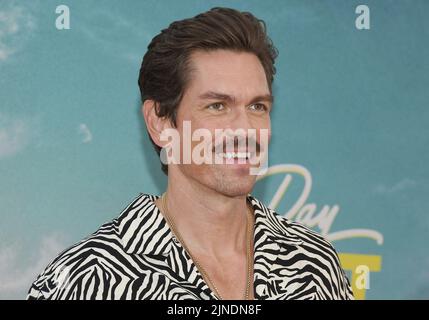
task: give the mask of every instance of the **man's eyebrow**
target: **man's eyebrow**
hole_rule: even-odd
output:
[[[221,100],[230,102],[234,102],[236,101],[235,97],[232,96],[227,94],[211,91],[208,91],[204,93],[200,95],[199,94],[199,98],[205,100]]]
[[[273,103],[274,101],[274,96],[270,94],[266,94],[264,95],[260,95],[255,97],[251,100],[251,104],[252,103],[260,101],[263,101]]]
[[[207,100],[219,100],[226,101],[231,103],[235,103],[237,99],[233,96],[226,94],[212,91],[208,91],[198,96],[200,99]],[[273,95],[269,94],[265,94],[261,95],[258,95],[251,99],[250,103],[252,103],[260,101],[264,101],[272,103],[274,102],[274,98]]]

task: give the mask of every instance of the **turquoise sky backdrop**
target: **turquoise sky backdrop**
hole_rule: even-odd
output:
[[[274,86],[275,108],[272,117],[273,134],[269,165],[295,164],[305,168],[311,175],[313,184],[306,203],[314,203],[318,213],[324,205],[338,206],[339,212],[329,232],[353,229],[370,229],[382,236],[382,244],[367,238],[344,239],[332,242],[339,252],[381,256],[381,272],[372,272],[366,298],[429,298],[429,204],[429,104],[429,2],[424,0],[332,1],[301,0],[289,1],[87,1],[81,0],[51,1],[0,1],[0,298],[23,298],[35,277],[58,252],[94,231],[103,223],[115,217],[140,192],[160,194],[166,183],[157,158],[147,137],[143,120],[139,113],[138,70],[149,41],[172,21],[192,16],[216,6],[226,6],[251,12],[266,22],[269,33],[280,53],[276,65],[278,71]],[[305,180],[298,174],[292,174],[294,180],[276,209],[282,214],[291,208],[302,192]],[[285,175],[276,174],[257,183],[254,194],[268,204]],[[56,7],[65,3],[70,9],[70,30],[55,29]],[[355,7],[365,3],[370,9],[370,30],[357,30]]]

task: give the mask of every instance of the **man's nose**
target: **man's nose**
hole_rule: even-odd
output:
[[[254,128],[249,117],[248,113],[246,112],[246,108],[241,107],[234,110],[230,125],[231,128],[236,130],[237,129],[241,129],[245,130]]]

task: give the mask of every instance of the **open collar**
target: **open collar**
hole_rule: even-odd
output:
[[[159,196],[141,193],[124,211],[118,219],[118,232],[125,251],[130,254],[138,254],[152,256],[161,256],[175,275],[186,284],[191,284],[200,297],[204,299],[210,298],[217,299],[204,281],[195,264],[175,236],[169,227],[166,220],[154,202]],[[302,245],[302,240],[297,236],[289,231],[288,224],[284,219],[280,220],[277,214],[250,194],[246,197],[252,205],[255,217],[254,234],[254,279],[255,299],[269,299],[272,286],[277,287],[277,282],[272,272],[272,266],[276,261],[278,255],[284,247]]]
[[[273,299],[282,294],[283,290],[284,277],[279,276],[280,273],[278,269],[282,265],[278,260],[280,253],[300,245],[304,242],[299,237],[289,231],[292,228],[288,226],[288,222],[284,219],[280,219],[275,211],[267,207],[261,202],[254,197],[250,196],[254,211],[255,217],[254,244],[254,295],[257,300]]]

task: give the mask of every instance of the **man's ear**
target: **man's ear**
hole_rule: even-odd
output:
[[[142,113],[144,117],[147,129],[152,139],[158,146],[162,147],[165,143],[160,140],[161,134],[168,124],[169,120],[166,118],[161,118],[157,116],[156,112],[157,102],[153,100],[148,99],[143,103],[142,108]]]

